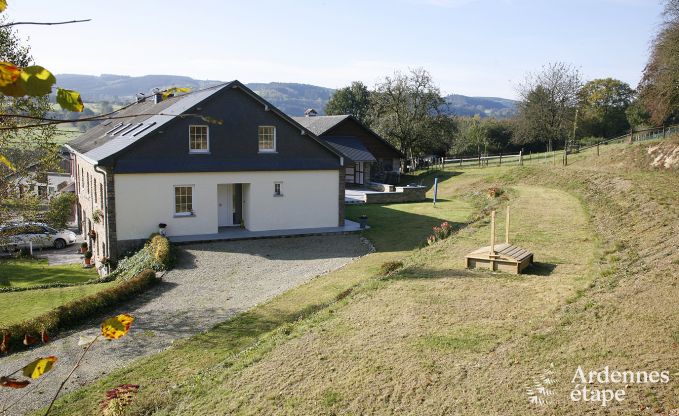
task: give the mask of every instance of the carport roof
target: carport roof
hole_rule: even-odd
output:
[[[328,143],[328,144],[347,158],[355,162],[375,162],[376,158],[371,154],[358,138],[348,136],[334,136],[330,137],[322,137],[320,138]]]

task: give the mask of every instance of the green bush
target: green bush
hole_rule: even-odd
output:
[[[174,260],[174,251],[168,239],[158,234],[152,234],[146,244],[138,251],[134,254],[119,260],[114,271],[107,276],[105,280],[124,279],[129,279],[145,269],[152,269],[157,271],[166,270],[172,267]]]
[[[403,267],[403,262],[399,261],[390,261],[382,264],[380,268],[379,274],[382,275],[386,276]]]
[[[72,214],[74,205],[76,201],[76,197],[74,193],[66,192],[58,195],[51,199],[46,217],[48,224],[55,228],[60,229],[66,228]]]
[[[67,303],[59,307],[34,318],[2,329],[2,332],[9,334],[9,343],[10,351],[15,351],[27,348],[22,342],[26,334],[36,337],[44,330],[52,337],[59,331],[76,326],[99,314],[107,312],[113,307],[134,297],[161,280],[156,277],[154,270],[147,269],[142,271],[130,279],[96,293]]]

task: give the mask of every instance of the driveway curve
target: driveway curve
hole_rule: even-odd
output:
[[[161,351],[169,347],[175,339],[187,337],[206,330],[240,312],[252,307],[317,276],[339,268],[368,252],[368,248],[357,235],[332,235],[210,243],[182,246],[177,267],[164,275],[161,283],[143,294],[137,299],[107,314],[130,313],[136,318],[132,331],[125,337],[115,342],[99,342],[93,346],[78,370],[65,386],[64,391],[74,390],[128,364],[134,359]],[[98,317],[82,327],[66,333],[49,344],[0,359],[0,374],[9,374],[38,357],[52,355],[59,357],[59,361],[52,372],[41,379],[28,395],[9,410],[7,415],[21,415],[46,405],[56,391],[59,384],[73,366],[82,349],[77,345],[80,335],[97,335],[102,317]],[[26,392],[20,390],[3,389],[0,393],[0,410]]]

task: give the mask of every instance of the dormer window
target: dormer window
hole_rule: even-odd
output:
[[[202,125],[190,125],[189,128],[189,153],[209,153],[209,131],[208,126]]]
[[[276,130],[274,126],[259,126],[258,133],[259,153],[271,153],[276,152]]]

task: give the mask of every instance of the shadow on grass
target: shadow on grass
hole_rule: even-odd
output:
[[[464,172],[452,171],[430,170],[421,172],[416,175],[402,175],[400,185],[407,185],[414,184],[424,186],[426,187],[428,191],[432,189],[434,183],[434,179],[438,178],[439,184],[451,178],[462,174]]]
[[[554,271],[558,265],[551,263],[535,262],[525,269],[523,274],[535,275],[542,276],[547,276],[551,275]]]

